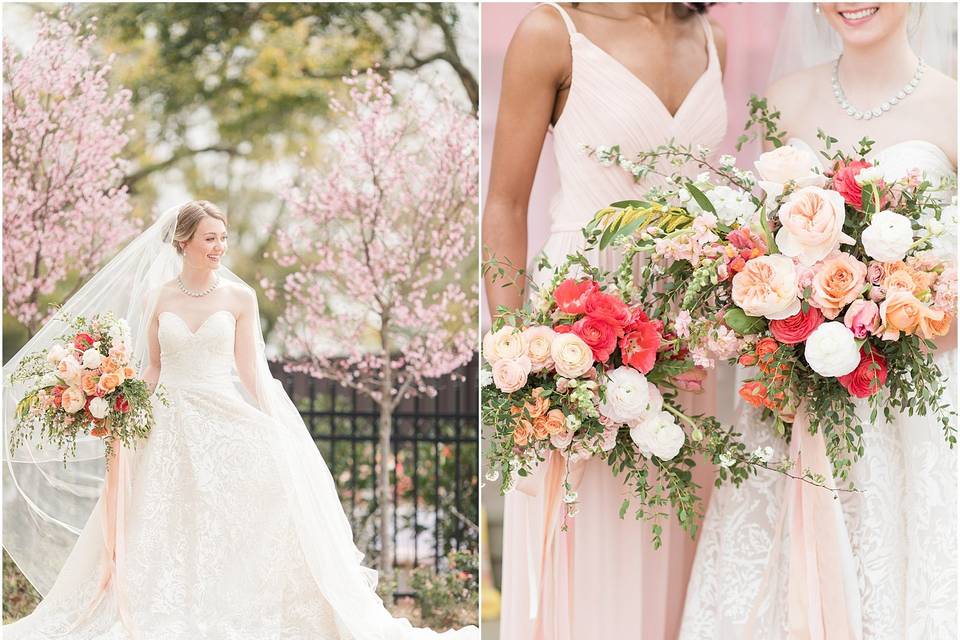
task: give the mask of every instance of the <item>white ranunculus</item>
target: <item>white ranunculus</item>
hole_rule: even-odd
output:
[[[649,457],[653,455],[663,460],[670,460],[678,454],[685,441],[685,435],[682,429],[677,423],[673,415],[665,411],[652,411],[630,428],[630,435],[643,456]]]
[[[96,418],[101,419],[105,417],[109,411],[110,407],[109,403],[101,397],[96,397],[91,400],[89,406],[90,413]]]
[[[913,232],[911,222],[907,217],[891,211],[885,210],[874,214],[868,227],[862,232],[861,240],[865,253],[870,257],[881,262],[896,262],[901,260],[905,257],[913,242]]]
[[[92,348],[84,351],[82,358],[82,364],[83,368],[92,370],[98,368],[101,364],[102,360],[102,356],[97,349]]]
[[[58,342],[54,342],[48,349],[47,354],[47,358],[48,363],[55,365],[58,363],[70,353],[64,345]]]
[[[854,334],[841,321],[825,322],[815,329],[806,340],[804,352],[805,359],[811,368],[820,375],[826,377],[837,377],[845,375],[853,371],[860,364],[860,354]]]
[[[870,183],[876,183],[884,180],[885,176],[883,169],[877,166],[876,166],[862,168],[855,177],[855,181],[861,186]]]
[[[617,423],[626,423],[639,419],[649,407],[650,402],[649,385],[644,375],[634,368],[627,366],[622,366],[607,373],[608,378],[605,384],[605,397],[599,408],[600,414]]]
[[[502,359],[514,359],[527,354],[527,343],[521,331],[514,327],[507,325],[496,331],[491,331],[484,337],[482,346],[483,356],[491,365]]]
[[[523,355],[516,358],[504,358],[496,361],[492,366],[492,373],[495,386],[501,391],[505,393],[511,393],[520,389],[527,383],[528,377],[531,371],[531,362],[528,356]]]

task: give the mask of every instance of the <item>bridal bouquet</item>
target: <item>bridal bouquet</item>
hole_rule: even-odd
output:
[[[711,417],[688,415],[678,402],[678,390],[700,390],[705,371],[694,364],[671,321],[650,317],[643,301],[614,283],[615,278],[590,265],[582,254],[575,254],[555,272],[553,280],[538,291],[536,302],[514,313],[504,310],[482,344],[483,368],[482,416],[493,429],[488,461],[492,469],[487,480],[502,478],[502,491],[510,491],[552,452],[564,457],[566,471],[561,499],[566,503],[566,516],[576,515],[578,497],[570,477],[574,463],[593,456],[605,459],[614,474],[622,474],[633,495],[621,504],[621,518],[634,502],[636,517],[651,520],[655,546],[658,546],[664,505],[672,504],[682,526],[692,533],[696,530],[700,508],[691,475],[694,452],[704,453],[709,459],[726,464],[721,476],[738,482],[746,476],[748,456],[733,434]],[[570,275],[574,266],[579,276]]]
[[[625,249],[625,271],[630,271],[636,253],[650,256],[639,279],[641,295],[656,286],[661,309],[675,308],[674,332],[698,366],[709,367],[718,357],[757,369],[738,391],[746,401],[768,413],[783,436],[803,403],[813,429],[822,428],[836,473],[843,478],[850,459],[863,454],[862,431],[854,414],[856,398],[868,398],[874,420],[881,409],[889,421],[893,410],[938,416],[950,447],[957,442],[947,406],[939,401],[946,381],[932,358],[936,337],[947,334],[956,314],[957,268],[934,250],[944,232],[941,189],[916,171],[894,178],[865,159],[872,143],[862,139],[854,157],[829,150],[835,139],[821,133],[829,163],[824,171],[812,151],[784,145],[761,155],[755,166],[760,179],[735,167],[733,158],[725,155],[714,168],[703,152],[669,145],[629,160],[616,147],[594,150],[602,162],[619,165],[635,175],[654,170],[656,158],[668,157],[677,164],[693,162],[709,170],[691,179],[666,174],[666,186],[650,191],[647,201],[622,202],[599,213],[591,229],[600,246],[619,245]],[[682,223],[665,225],[659,211],[675,211]],[[751,194],[754,186],[761,188],[762,197]]]
[[[88,320],[81,316],[70,321],[71,330],[49,347],[25,357],[11,376],[10,382],[28,385],[28,390],[15,409],[16,423],[12,431],[11,446],[13,451],[38,431],[43,440],[69,453],[75,453],[78,438],[87,435],[103,438],[107,448],[107,460],[111,458],[116,442],[128,447],[147,437],[154,423],[149,388],[130,364],[130,332],[126,322],[109,313],[105,313]],[[163,402],[162,389],[157,396]]]

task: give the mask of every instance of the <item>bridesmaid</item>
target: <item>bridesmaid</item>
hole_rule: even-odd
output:
[[[628,155],[673,140],[716,149],[726,132],[726,113],[721,74],[725,50],[723,32],[704,15],[704,4],[636,3],[588,3],[559,6],[550,2],[533,10],[520,24],[507,53],[483,227],[486,254],[515,265],[527,265],[527,209],[535,172],[546,133],[552,132],[561,186],[550,207],[551,233],[542,250],[554,263],[583,244],[580,230],[597,210],[616,200],[638,196],[656,184],[654,177],[639,186],[620,169],[602,167],[579,146],[619,143]],[[618,518],[618,508],[627,490],[603,461],[589,460],[578,470],[581,511],[563,533],[544,524],[555,504],[545,504],[544,478],[525,480],[505,501],[501,636],[504,640],[550,640],[636,638],[655,640],[676,637],[695,543],[672,520],[664,526],[662,549],[653,550],[647,523]],[[492,313],[500,304],[514,309],[523,303],[524,291],[487,282],[486,291]],[[710,485],[710,469],[700,468],[700,485]],[[609,257],[594,256],[603,266],[611,266]]]

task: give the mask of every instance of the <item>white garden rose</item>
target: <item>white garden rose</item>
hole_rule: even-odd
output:
[[[101,419],[105,417],[109,411],[110,407],[109,403],[101,397],[96,397],[91,400],[89,406],[90,413],[96,418]]]
[[[804,354],[805,359],[811,368],[820,375],[826,377],[837,377],[845,375],[853,371],[860,364],[860,352],[853,332],[841,322],[832,321],[823,323],[810,334],[805,343]]]
[[[529,357],[523,355],[516,358],[505,358],[497,360],[492,366],[493,381],[496,387],[501,391],[505,393],[511,393],[520,389],[526,384],[529,375],[531,371],[531,363]]]
[[[57,375],[68,385],[75,386],[79,384],[81,373],[81,365],[72,354],[69,354],[61,359],[57,365]]]
[[[651,411],[630,429],[631,438],[645,457],[655,456],[663,460],[670,460],[678,454],[685,441],[685,435],[682,429],[677,423],[673,415],[665,411]]]
[[[559,375],[568,378],[576,378],[587,372],[594,364],[593,353],[589,346],[578,336],[572,333],[556,334],[551,345],[551,356],[554,362],[555,369]]]
[[[532,363],[533,371],[538,372],[544,369],[550,369],[553,365],[553,359],[551,353],[552,343],[556,335],[552,328],[545,326],[533,326],[523,331],[523,336],[527,345],[527,353]]]
[[[512,359],[526,354],[527,350],[526,340],[520,330],[511,326],[505,326],[497,331],[488,333],[484,338],[482,348],[484,357],[491,365],[501,359]]]
[[[799,188],[810,186],[823,186],[826,178],[819,172],[820,164],[815,154],[808,150],[786,145],[762,154],[754,164],[760,179],[757,183],[764,191],[767,196],[768,206],[783,193],[785,184],[791,181],[795,182]]]
[[[98,368],[101,364],[102,360],[102,356],[97,349],[92,348],[84,351],[82,358],[82,364],[83,368],[92,370]]]
[[[904,259],[914,240],[911,222],[907,217],[891,211],[885,210],[874,214],[868,227],[862,232],[861,240],[865,253],[870,257],[881,262],[896,262]]]
[[[627,423],[640,419],[648,409],[650,404],[649,385],[644,375],[634,368],[627,366],[621,366],[607,373],[608,378],[605,384],[604,400],[599,407],[600,414],[617,423]]]
[[[48,349],[47,354],[47,358],[48,363],[55,365],[70,353],[64,345],[58,342],[54,342]]]

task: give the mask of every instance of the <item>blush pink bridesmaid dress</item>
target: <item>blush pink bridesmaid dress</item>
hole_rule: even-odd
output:
[[[557,518],[556,461],[549,462],[505,497],[501,632],[502,640],[662,640],[676,638],[696,543],[672,520],[664,524],[662,549],[653,550],[648,523],[617,515],[628,490],[603,461],[594,459],[577,464],[580,512],[561,533]],[[619,144],[625,154],[653,148],[670,140],[716,149],[724,137],[727,121],[719,61],[709,23],[703,15],[695,17],[703,26],[709,63],[674,115],[670,113],[658,96],[626,67],[578,31],[570,16],[559,5],[548,3],[560,13],[569,32],[572,55],[572,83],[562,115],[552,130],[561,187],[550,205],[551,233],[542,250],[554,264],[583,245],[581,230],[598,210],[617,200],[640,196],[656,183],[654,177],[638,185],[621,169],[603,167],[580,148],[583,143],[593,146]],[[709,492],[713,470],[701,463],[695,478]],[[714,403],[709,393],[693,400],[694,410],[710,411]],[[610,268],[613,257],[593,254],[593,261]]]

